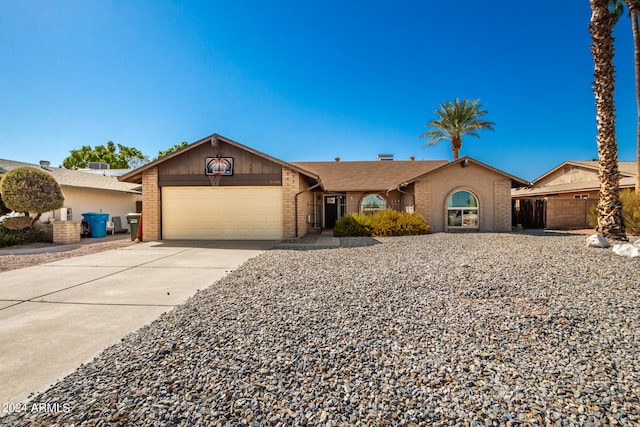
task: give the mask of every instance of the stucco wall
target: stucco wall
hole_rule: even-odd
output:
[[[82,213],[95,212],[109,213],[111,218],[118,215],[121,219],[124,227],[126,227],[126,213],[135,212],[136,206],[136,201],[141,200],[141,195],[105,190],[69,187],[63,187],[62,191],[65,199],[64,203],[64,207],[71,210],[71,216],[70,220],[79,221],[83,220]],[[48,212],[41,216],[40,221],[45,222],[50,219],[58,219],[55,212]]]
[[[415,184],[416,211],[423,215],[431,227],[433,232],[449,231],[445,220],[448,199],[455,191],[462,190],[470,191],[478,198],[479,220],[479,231],[509,231],[511,220],[511,198],[510,191],[505,191],[505,187],[510,189],[510,180],[502,175],[470,162],[466,168],[456,164],[439,170],[417,180]]]
[[[354,213],[358,213],[360,209],[360,205],[361,201],[365,194],[364,192],[346,192],[346,200],[345,215],[349,215]]]

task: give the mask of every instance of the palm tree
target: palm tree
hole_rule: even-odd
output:
[[[640,0],[624,0],[629,12],[629,17],[631,18],[634,47],[634,59],[636,83],[637,124],[636,135],[636,174],[635,191],[640,194],[640,31],[638,19],[638,15],[640,11]],[[617,22],[623,11],[623,0],[609,0],[612,12],[616,21]]]
[[[609,10],[609,0],[590,0],[592,14],[589,26],[592,42],[591,46],[594,62],[594,80],[593,87],[596,105],[597,143],[598,147],[600,190],[598,206],[598,223],[597,230],[605,236],[627,241],[621,203],[619,197],[619,183],[618,158],[615,128],[615,113],[614,98],[615,72],[613,64],[614,50],[612,30],[616,18]]]
[[[449,102],[440,105],[440,109],[434,112],[439,118],[430,121],[424,126],[432,129],[420,135],[422,137],[429,138],[423,147],[436,145],[445,140],[449,140],[453,154],[453,159],[457,160],[459,156],[459,151],[462,146],[462,136],[472,136],[480,138],[476,131],[483,129],[493,130],[494,123],[479,118],[487,114],[487,110],[482,110],[478,99],[474,100],[461,99],[456,98],[453,103]]]

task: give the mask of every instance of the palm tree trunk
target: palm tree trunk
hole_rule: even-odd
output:
[[[461,148],[462,144],[462,140],[460,136],[453,136],[451,139],[451,147],[453,155],[453,159],[454,161],[458,159],[459,157],[459,152]]]
[[[614,49],[612,30],[614,22],[608,8],[608,0],[590,0],[592,12],[589,28],[592,40],[591,48],[594,61],[594,80],[593,87],[596,104],[597,139],[599,163],[600,192],[598,206],[599,213],[597,231],[601,232],[604,236],[627,241],[621,203],[619,197],[619,183],[618,158],[615,128],[615,109],[614,102],[615,70],[613,65]]]
[[[634,60],[635,68],[636,86],[637,120],[637,136],[636,145],[637,149],[636,158],[636,174],[635,189],[636,193],[640,193],[640,31],[638,21],[638,7],[637,0],[627,0],[627,4],[632,24],[632,29],[634,45]]]

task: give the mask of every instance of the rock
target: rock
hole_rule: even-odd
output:
[[[50,425],[125,425],[158,426],[193,425],[247,426],[438,425],[639,425],[640,419],[639,309],[640,281],[637,262],[581,247],[586,237],[527,231],[520,233],[474,233],[380,238],[377,245],[337,249],[304,250],[274,249],[260,254],[148,325],[127,336],[41,394],[32,397],[29,406],[49,403],[48,410],[0,413],[1,426]]]
[[[640,257],[640,247],[633,244],[617,244],[613,246],[612,251],[616,254],[621,256],[632,257]]]
[[[609,242],[607,240],[601,233],[597,233],[597,234],[592,235],[587,238],[587,247],[602,248],[608,248],[611,246]]]

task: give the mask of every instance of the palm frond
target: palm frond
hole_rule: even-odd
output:
[[[428,122],[425,126],[431,129],[419,136],[430,139],[423,147],[434,145],[445,140],[454,141],[458,141],[461,146],[462,136],[472,136],[478,138],[480,137],[477,131],[483,129],[493,130],[494,122],[480,119],[489,112],[481,108],[479,99],[472,100],[455,98],[453,102],[449,101],[448,102],[439,104],[439,108],[433,112],[438,118]]]

